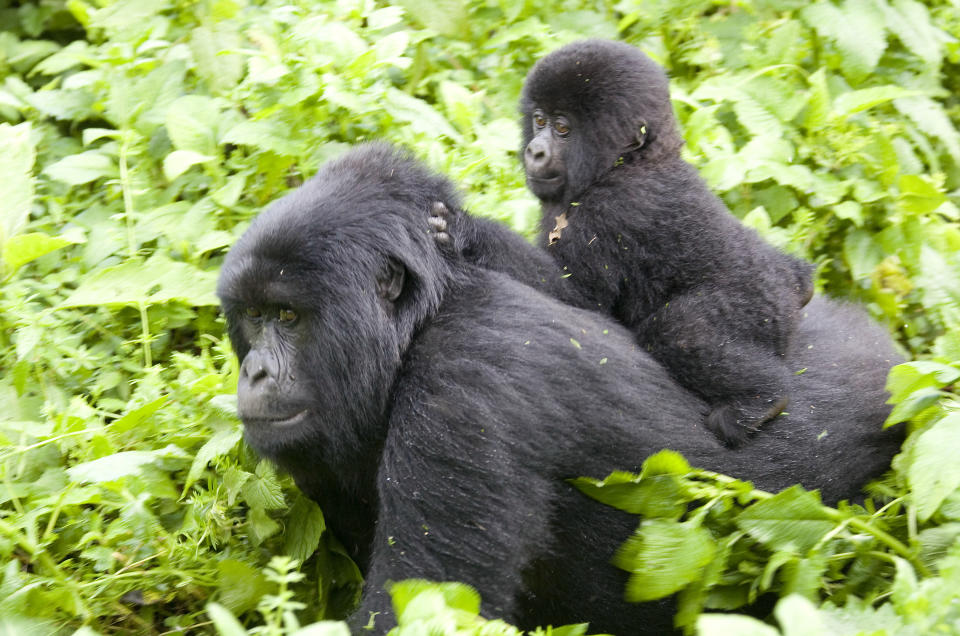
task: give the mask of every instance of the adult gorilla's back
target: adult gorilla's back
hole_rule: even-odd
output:
[[[366,578],[364,595],[351,623],[360,627],[376,611],[376,634],[393,624],[385,583],[411,577],[465,581],[481,591],[484,615],[503,617],[525,627],[589,620],[592,630],[623,634],[668,632],[672,620],[669,603],[629,605],[622,600],[626,574],[609,564],[613,552],[631,533],[636,519],[579,494],[566,480],[583,475],[602,477],[614,470],[638,470],[645,457],[664,448],[677,449],[698,465],[744,478],[771,490],[795,483],[822,490],[827,501],[856,495],[861,484],[884,470],[898,445],[897,434],[879,430],[885,413],[882,374],[857,374],[876,365],[878,335],[861,333],[856,342],[833,342],[820,311],[836,317],[833,305],[811,305],[791,363],[811,370],[797,376],[790,424],[770,426],[742,451],[726,450],[702,425],[705,404],[679,387],[657,363],[637,348],[631,334],[604,316],[565,305],[500,273],[445,259],[424,231],[433,201],[459,208],[450,184],[390,147],[370,144],[328,164],[302,188],[261,214],[227,257],[219,287],[235,348],[242,361],[238,394],[246,438],[256,450],[290,471],[300,487],[322,505],[328,524],[358,562]]]

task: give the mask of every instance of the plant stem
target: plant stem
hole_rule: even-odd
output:
[[[124,214],[127,233],[127,242],[128,256],[132,259],[137,256],[137,248],[135,230],[134,208],[127,159],[130,141],[132,137],[132,132],[127,130],[123,132],[119,156],[119,169],[124,207]],[[144,367],[152,367],[152,355],[150,347],[150,333],[149,320],[147,312],[147,305],[142,299],[137,301],[141,324],[141,339]]]

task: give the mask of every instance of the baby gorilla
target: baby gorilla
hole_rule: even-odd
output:
[[[706,400],[711,407],[705,425],[728,446],[738,446],[761,424],[778,415],[788,403],[788,370],[782,361],[803,307],[812,298],[811,266],[772,247],[734,217],[680,154],[682,142],[670,103],[667,79],[662,69],[635,47],[619,42],[588,40],[567,45],[540,60],[527,77],[521,99],[524,163],[529,188],[542,202],[542,242],[586,304],[612,315],[635,333],[640,344],[658,359],[680,383]],[[434,229],[444,229],[443,210],[435,212]],[[464,251],[477,252],[469,237],[464,237]]]

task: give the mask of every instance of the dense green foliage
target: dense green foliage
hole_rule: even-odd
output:
[[[243,447],[235,410],[236,369],[212,291],[221,256],[255,213],[351,144],[376,137],[402,143],[461,183],[471,209],[528,230],[538,212],[517,160],[516,102],[524,75],[537,58],[564,42],[586,36],[620,38],[641,46],[669,70],[689,156],[739,217],[779,244],[817,263],[819,290],[865,303],[919,362],[897,368],[891,379],[896,421],[912,420],[913,432],[890,477],[873,488],[877,503],[829,509],[799,489],[774,495],[658,457],[641,476],[614,475],[603,491],[646,518],[617,561],[633,573],[632,598],[681,591],[681,622],[709,634],[777,632],[748,618],[698,613],[705,608],[730,608],[765,591],[786,596],[774,613],[785,633],[960,633],[960,424],[953,387],[960,375],[960,8],[958,0],[682,0],[563,0],[550,6],[530,0],[403,0],[395,5],[361,0],[0,0],[0,576],[0,629],[15,633],[172,633],[180,630],[283,634],[320,619],[341,617],[356,597],[359,574],[324,528],[322,511]],[[515,633],[508,625],[482,622],[469,589],[408,584],[395,594],[404,633]],[[342,635],[341,623],[321,623],[302,633]]]

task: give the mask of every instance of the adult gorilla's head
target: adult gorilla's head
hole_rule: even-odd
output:
[[[258,452],[282,464],[304,460],[303,448],[318,449],[322,456],[308,458],[332,468],[351,461],[375,439],[402,355],[417,327],[437,308],[448,269],[424,230],[431,205],[438,200],[455,209],[460,203],[448,182],[426,171],[403,153],[385,145],[370,144],[328,164],[308,182],[261,213],[227,255],[218,286],[232,342],[241,363],[237,403],[247,439]]]
[[[654,161],[660,156],[677,154],[682,143],[670,102],[667,76],[659,66],[635,47],[621,42],[598,40],[584,40],[564,46],[538,61],[527,76],[520,100],[523,157],[529,188],[543,201],[571,200],[623,158],[638,156]]]

